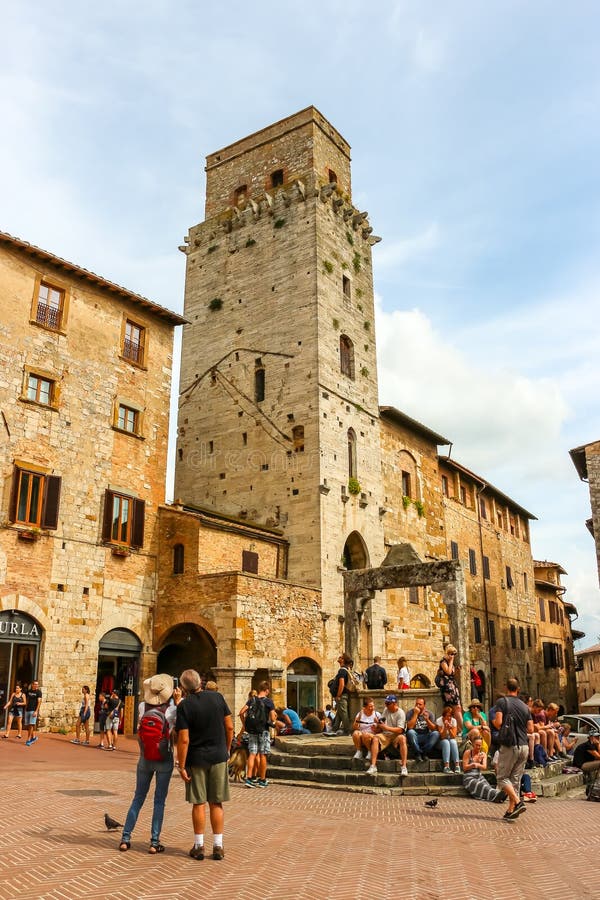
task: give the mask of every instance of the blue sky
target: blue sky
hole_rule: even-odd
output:
[[[567,571],[568,598],[578,607],[586,646],[600,639],[600,602],[593,542],[584,526],[590,500],[568,457],[568,449],[600,438],[599,311],[600,168],[599,66],[600,7],[595,3],[521,2],[367,3],[350,0],[205,4],[197,2],[105,2],[100,10],[81,3],[32,0],[3,9],[3,52],[0,61],[0,176],[1,228],[74,261],[178,311],[182,310],[184,257],[176,250],[188,228],[203,218],[204,155],[312,103],[330,119],[352,145],[354,201],[385,240],[374,249],[381,401],[398,407],[454,440],[453,456],[481,474],[539,517],[532,529],[533,556],[559,561]]]

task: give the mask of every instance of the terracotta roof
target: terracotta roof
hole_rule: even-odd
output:
[[[468,469],[449,457],[440,455],[438,459],[450,467],[465,474],[482,485],[483,489],[489,489],[489,491],[494,493],[526,518],[537,521],[537,517],[528,511],[485,479]]]
[[[559,564],[555,562],[545,560],[545,561],[532,560],[534,567],[541,567],[554,568],[558,569],[560,574],[568,574],[566,570]]]
[[[429,439],[436,445],[452,445],[451,441],[433,431],[423,424],[414,419],[392,406],[379,406],[380,418],[388,419],[393,422],[402,426],[407,427],[418,432],[422,435]]]
[[[576,652],[577,655],[583,655],[593,653],[600,653],[600,643],[595,645],[591,646],[581,650],[578,649]]]
[[[42,260],[50,263],[113,293],[142,307],[151,313],[165,320],[172,326],[186,324],[189,320],[144,297],[110,281],[82,267],[68,261],[30,243],[0,230],[0,242],[10,245]]]

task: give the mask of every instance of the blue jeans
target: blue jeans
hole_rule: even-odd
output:
[[[447,766],[451,760],[454,765],[458,764],[459,756],[458,746],[456,739],[441,739],[441,748],[443,763]]]
[[[408,745],[415,755],[428,755],[438,742],[440,736],[438,731],[418,732],[413,729],[408,729],[407,734]]]
[[[136,772],[136,784],[135,793],[124,824],[122,835],[122,841],[129,842],[140,812],[149,790],[153,775],[156,775],[156,780],[151,828],[151,841],[154,845],[159,842],[163,820],[165,804],[173,769],[173,760],[172,756],[169,760],[153,762],[140,757]]]

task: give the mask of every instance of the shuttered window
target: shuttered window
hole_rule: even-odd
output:
[[[257,552],[243,550],[242,555],[242,571],[253,574],[258,574],[258,564],[259,558]]]
[[[136,498],[106,489],[105,494],[102,539],[106,542],[138,548],[143,546],[144,534],[145,502]]]
[[[18,466],[14,467],[9,508],[9,521],[21,524],[31,525],[50,530],[55,530],[58,525],[58,516],[61,486],[61,481],[60,477],[27,470]]]

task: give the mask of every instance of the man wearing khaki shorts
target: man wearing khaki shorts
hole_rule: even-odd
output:
[[[211,826],[213,833],[213,859],[220,860],[224,858],[223,840],[224,822],[223,802],[229,800],[229,787],[227,763],[234,732],[232,716],[224,697],[217,691],[202,692],[200,675],[195,670],[189,669],[181,673],[180,684],[186,695],[177,708],[177,767],[186,786],[186,801],[192,804],[192,819],[194,830],[194,845],[188,854],[195,860],[204,860],[205,805],[208,801]]]

